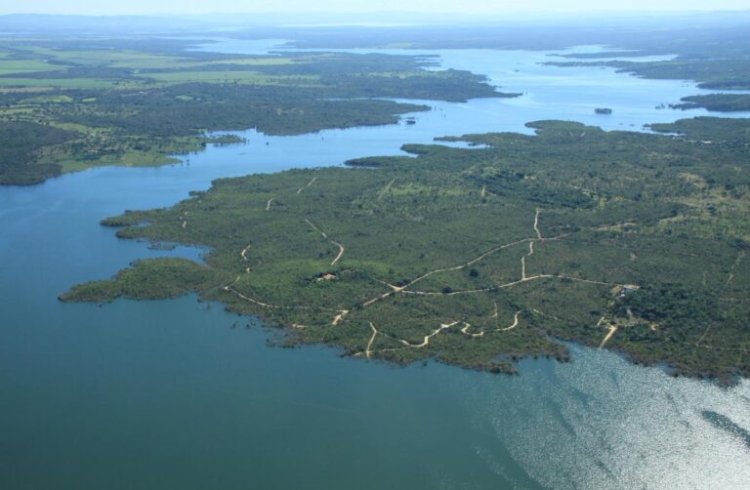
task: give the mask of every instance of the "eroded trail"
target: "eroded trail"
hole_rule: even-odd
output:
[[[265,308],[279,309],[283,306],[274,305],[257,300],[246,295],[234,288],[234,285],[240,280],[241,276],[239,274],[232,283],[225,285],[222,289],[227,292],[230,292],[236,295],[240,298],[244,300]]]
[[[247,253],[252,245],[248,244],[240,253],[241,257],[242,257],[243,261],[248,262]],[[245,272],[249,274],[251,270],[249,266],[245,268]]]
[[[540,221],[541,209],[537,208],[534,215],[533,230],[536,237],[517,240],[494,247],[476,257],[458,265],[431,270],[399,286],[378,279],[374,279],[390,289],[389,290],[358,305],[358,311],[398,294],[448,297],[457,295],[489,293],[516,286],[533,281],[548,279],[564,280],[602,286],[624,286],[623,284],[613,283],[588,279],[560,274],[537,274],[529,275],[527,269],[527,260],[536,254],[535,245],[538,242],[562,240],[566,235],[545,238],[540,228]],[[467,290],[420,291],[408,289],[432,275],[465,269],[503,250],[519,245],[528,242],[528,251],[520,257],[521,267],[520,279],[501,284],[495,284],[486,287]],[[483,337],[487,332],[486,328],[472,331],[474,327],[467,321],[453,321],[444,324],[424,337],[423,341],[417,344],[379,332],[401,343],[404,347],[415,348],[422,348],[427,347],[434,336],[461,323],[460,333],[473,338]],[[520,325],[521,311],[516,311],[510,324],[501,328],[499,324],[498,302],[494,301],[494,312],[488,317],[494,320],[494,327],[491,331],[506,332],[516,329]],[[616,325],[611,325],[607,334],[601,343],[601,347],[605,347],[617,330]],[[334,325],[343,321],[345,315],[340,314],[335,317]],[[363,353],[369,357],[372,355],[371,342]],[[387,352],[395,349],[386,349],[379,352]],[[374,336],[369,340],[373,341]]]
[[[308,219],[306,218],[303,220],[314,230],[321,234],[321,235],[324,239],[328,239],[328,238],[327,234],[320,229]]]
[[[345,247],[340,243],[332,240],[330,242],[339,247],[339,251],[337,255],[329,265],[333,266],[340,260],[343,255],[345,251]]]
[[[464,263],[455,266],[442,268],[429,271],[399,287],[384,281],[378,281],[388,286],[392,290],[363,302],[359,306],[363,308],[388,298],[396,294],[406,294],[430,296],[452,296],[466,294],[477,294],[491,292],[516,286],[533,280],[555,278],[594,284],[614,286],[618,284],[613,284],[561,275],[539,274],[528,276],[526,270],[526,258],[534,255],[534,243],[545,240],[539,227],[539,220],[542,209],[536,208],[533,229],[538,238],[525,238],[497,246]],[[521,258],[521,278],[518,280],[476,289],[444,292],[428,291],[417,291],[409,290],[413,285],[433,275],[448,272],[461,270],[471,266],[500,251],[524,243],[529,243],[529,252]],[[567,234],[545,239],[549,241],[562,240]],[[309,221],[310,225],[314,227]]]
[[[372,330],[372,335],[366,347],[365,352],[366,357],[369,359],[371,358],[371,348],[379,332],[378,331],[374,325],[373,322],[369,322],[369,324]]]
[[[737,257],[730,270],[725,284],[729,285],[733,280],[735,276],[734,272],[746,256],[746,251],[739,251]]]
[[[495,313],[489,317],[495,319],[495,327],[492,331],[509,331],[515,329],[518,325],[521,312],[520,310],[515,313],[513,320],[509,326],[503,328],[499,327],[498,322],[497,313],[497,305],[495,302]],[[461,323],[465,326],[461,329],[461,333],[470,337],[474,338],[481,337],[485,335],[486,330],[482,329],[477,333],[470,333],[469,331],[472,327],[472,325],[465,321]]]
[[[339,310],[332,320],[331,325],[334,326],[339,325],[346,317],[349,313],[349,310]]]
[[[341,258],[345,252],[345,248],[343,244],[334,240],[330,239],[326,233],[309,220],[310,219],[305,218],[305,222],[313,229],[319,233],[323,238],[327,240],[331,243],[339,248],[339,252],[329,265],[334,266]]]
[[[542,279],[557,279],[596,285],[608,286],[612,287],[619,286],[624,286],[624,284],[603,282],[579,278],[563,275],[541,274],[537,274],[502,284],[497,284],[483,288],[467,290],[460,290],[447,292],[437,291],[422,291],[406,290],[398,291],[404,294],[408,294],[430,296],[451,296],[491,292],[516,286],[525,283]],[[385,294],[377,299],[384,299],[395,292],[390,292]]]
[[[251,246],[249,243],[240,253],[241,256],[244,261],[248,261],[247,255],[246,255],[249,250]]]
[[[448,324],[441,324],[439,328],[424,337],[423,341],[419,344],[414,344],[402,339],[398,339],[401,343],[408,347],[415,348],[422,348],[428,346],[430,339],[437,335],[444,330],[452,327],[458,324],[458,321],[454,321]]]
[[[618,330],[618,326],[611,322],[608,322],[607,328],[608,330],[604,338],[600,343],[598,348],[600,349],[604,348],[609,341],[612,337]],[[602,326],[605,323],[606,317],[602,316],[598,321],[595,326],[598,327]]]
[[[378,200],[382,200],[383,196],[388,192],[395,181],[396,179],[394,178],[379,192],[377,198]]]
[[[379,279],[372,278],[377,282],[388,288],[388,290],[358,304],[353,308],[336,310],[329,325],[335,327],[350,320],[351,316],[378,302],[399,294],[410,295],[447,297],[470,294],[486,294],[540,280],[563,280],[605,286],[622,286],[624,285],[559,274],[528,274],[528,261],[536,254],[535,246],[537,242],[562,240],[566,235],[545,238],[540,228],[541,209],[537,208],[534,215],[533,230],[534,237],[518,239],[511,242],[498,245],[469,260],[453,266],[435,269],[424,273],[401,285],[395,285]],[[415,285],[434,275],[462,270],[472,266],[500,252],[527,243],[529,248],[520,256],[520,279],[473,289],[461,290],[452,290],[448,285],[440,291],[422,291],[411,289]],[[510,332],[520,325],[521,311],[516,311],[510,323],[502,327],[499,323],[499,314],[497,301],[493,301],[494,309],[488,317],[494,325],[486,328],[475,326],[464,320],[453,320],[443,323],[423,337],[422,341],[418,343],[378,330],[372,321],[368,321],[371,333],[363,350],[355,354],[370,359],[373,354],[408,348],[420,349],[429,347],[431,340],[446,330],[460,326],[459,332],[465,336],[473,338],[483,337],[491,332]],[[304,217],[305,223],[325,240],[338,247],[338,252],[329,265],[334,266],[340,261],[346,250],[343,244],[330,238],[328,234],[309,219]],[[224,286],[224,291],[230,291],[242,299],[265,308],[286,308],[255,299],[238,291],[234,286],[240,280],[239,275],[232,284]],[[372,349],[379,335],[397,341],[402,347],[377,350]],[[615,324],[610,324],[608,332],[600,344],[600,348],[604,348],[619,329]],[[239,252],[244,262],[248,262],[249,244]],[[379,198],[389,191],[395,180],[391,180],[378,194]],[[316,181],[314,177],[307,185],[300,188],[299,192],[310,186]],[[273,199],[265,203],[268,211]],[[246,267],[246,272],[250,273],[250,268]],[[302,325],[294,328],[307,328]]]
[[[539,228],[539,220],[541,212],[541,211],[538,207],[536,210],[533,227],[536,233],[538,240],[542,240],[544,239]]]
[[[484,336],[484,330],[479,331],[481,332],[475,333],[470,333],[469,330],[473,326],[467,322],[463,322],[464,327],[460,330],[462,334],[463,334],[470,337],[475,338]]]
[[[518,326],[519,322],[519,318],[521,313],[521,311],[517,311],[514,315],[514,317],[513,321],[510,326],[503,328],[498,328],[497,331],[509,331],[514,329]]]
[[[316,177],[314,177],[305,185],[299,188],[296,193],[298,195],[302,193],[304,189],[308,188],[314,184],[317,179],[317,175]]]
[[[617,326],[611,323],[608,327],[608,332],[602,341],[599,346],[600,349],[604,347],[614,335],[618,330]]]

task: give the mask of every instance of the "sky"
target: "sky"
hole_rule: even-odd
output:
[[[524,14],[566,12],[581,12],[642,11],[646,12],[718,10],[750,10],[750,0],[628,0],[617,2],[600,0],[382,0],[171,0],[0,0],[0,14],[27,13],[102,15],[118,15],[183,14],[276,12],[283,13],[306,12],[319,12],[352,14],[379,11],[407,11],[411,12],[475,14],[479,15],[519,13]]]

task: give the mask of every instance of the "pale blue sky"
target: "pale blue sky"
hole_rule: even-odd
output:
[[[352,13],[379,11],[404,11],[437,13],[458,12],[465,14],[544,13],[562,12],[661,11],[694,10],[750,10],[750,0],[627,0],[616,2],[606,0],[383,0],[165,0],[0,0],[0,14],[15,13],[42,13],[104,15],[125,14],[200,14],[204,13],[307,12]]]

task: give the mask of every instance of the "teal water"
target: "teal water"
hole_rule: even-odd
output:
[[[189,190],[206,189],[213,178],[305,166],[337,165],[349,157],[398,153],[402,143],[430,141],[435,136],[494,130],[522,130],[525,121],[561,116],[611,128],[640,129],[644,123],[698,114],[653,109],[697,91],[687,82],[641,80],[608,70],[546,68],[528,60],[539,52],[440,52],[444,64],[488,74],[503,89],[525,91],[526,96],[511,100],[473,100],[466,104],[429,102],[433,111],[417,114],[418,124],[327,131],[294,137],[270,137],[249,130],[247,145],[210,148],[168,168],[99,168],[25,188],[0,187],[0,489],[412,488],[717,489],[747,488],[750,481],[750,449],[741,433],[711,422],[703,412],[717,412],[739,427],[750,430],[750,383],[725,390],[703,382],[670,378],[659,369],[632,366],[615,354],[573,346],[573,363],[559,364],[544,360],[523,361],[518,377],[495,376],[434,364],[397,368],[379,363],[339,358],[339,352],[324,348],[280,349],[267,346],[270,334],[251,319],[228,315],[219,304],[198,303],[193,296],[158,302],[119,301],[106,305],[61,305],[55,296],[76,282],[109,276],[138,257],[178,254],[197,259],[201,251],[183,246],[172,252],[149,250],[146,243],[116,240],[112,231],[98,226],[99,219],[132,208],[166,206],[186,197]],[[616,108],[611,118],[602,119],[588,109],[601,105]]]

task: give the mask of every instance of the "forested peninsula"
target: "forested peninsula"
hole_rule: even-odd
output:
[[[514,372],[517,360],[530,356],[549,356],[562,361],[570,359],[565,340],[621,352],[637,363],[666,365],[676,375],[717,377],[724,381],[750,374],[750,303],[746,293],[750,287],[750,120],[699,118],[651,126],[660,134],[608,131],[571,122],[547,121],[532,123],[536,136],[507,133],[462,136],[475,148],[454,148],[441,145],[410,145],[404,148],[418,157],[369,157],[349,162],[349,168],[335,167],[215,180],[212,188],[165,210],[133,211],[104,220],[103,225],[118,227],[118,237],[206,246],[205,265],[178,258],[140,260],[111,279],[76,286],[61,296],[61,300],[103,302],[118,298],[157,299],[195,292],[204,300],[220,301],[232,312],[263,317],[266,323],[285,329],[285,344],[318,343],[339,347],[345,355],[405,364],[425,359],[496,372]]]

